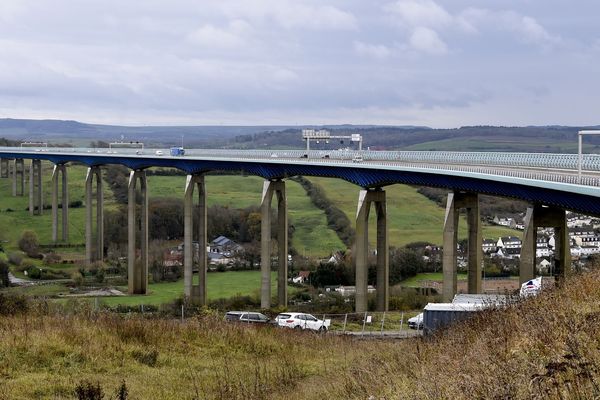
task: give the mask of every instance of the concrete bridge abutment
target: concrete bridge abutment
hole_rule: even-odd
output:
[[[385,191],[381,189],[369,190],[360,190],[356,218],[356,233],[354,254],[355,266],[355,312],[367,312],[368,304],[368,224],[371,205],[375,206],[377,221],[377,279],[376,284],[377,288],[376,301],[377,311],[387,311],[389,306],[389,252],[387,218],[386,199]]]
[[[61,207],[62,211],[61,214],[62,220],[61,229],[61,240],[67,242],[68,240],[68,216],[69,206],[68,193],[67,172],[67,168],[65,164],[58,164],[54,166],[52,174],[52,238],[53,242],[58,242],[58,210],[59,188],[59,180],[61,183]]]
[[[85,224],[86,264],[89,265],[93,262],[103,260],[104,251],[103,206],[102,174],[99,166],[93,166],[87,169],[85,186],[86,190],[85,195],[86,213]],[[95,251],[94,253],[93,232],[93,181],[95,177],[96,183],[96,191],[95,195],[96,199],[96,238]],[[63,173],[63,238],[66,234],[65,225],[66,215],[65,202],[68,209],[68,201],[65,201],[66,181],[66,173]]]
[[[470,193],[450,192],[447,198],[447,202],[444,225],[443,238],[443,287],[442,296],[444,302],[451,302],[457,291],[457,253],[459,212],[461,208],[465,208],[467,212],[468,236],[468,293],[481,293],[482,288],[481,283],[482,247],[482,238],[479,207],[479,198],[477,193]]]
[[[129,294],[146,294],[148,285],[148,210],[147,179],[145,170],[135,170],[131,171],[128,186],[128,290]],[[136,216],[136,187],[139,180],[139,185],[141,201],[141,212],[139,225],[140,243],[140,255],[139,260],[136,256],[137,251],[136,242],[136,238],[138,231],[138,222]]]
[[[271,307],[271,252],[272,248],[271,231],[271,206],[273,195],[276,195],[278,204],[277,211],[277,231],[278,253],[277,298],[277,304],[280,306],[287,306],[288,243],[288,228],[287,199],[286,195],[285,182],[281,180],[266,180],[263,185],[263,189],[261,201],[261,308],[266,309]]]
[[[191,302],[202,306],[206,304],[207,298],[206,285],[207,263],[207,253],[206,249],[207,237],[207,216],[206,197],[205,180],[203,174],[196,174],[192,175],[188,175],[186,180],[184,206],[184,296]],[[194,253],[193,238],[194,234],[193,217],[193,195],[196,186],[198,190],[198,203],[199,215],[197,231],[199,248],[198,255],[198,276],[197,283],[194,283]]]
[[[555,229],[554,268],[554,276],[557,283],[565,278],[569,272],[571,266],[570,243],[565,209],[550,207],[545,207],[538,204],[528,208],[524,221],[525,227],[521,250],[520,263],[520,284],[524,283],[535,278],[537,229],[539,227],[551,227]]]

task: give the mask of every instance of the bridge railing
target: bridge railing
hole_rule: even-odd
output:
[[[307,153],[305,150],[234,150],[212,149],[187,149],[184,158],[223,158],[230,161],[263,160],[282,161],[294,163],[309,163],[345,164],[357,162],[357,165],[368,165],[372,163],[380,165],[465,172],[530,179],[591,186],[600,186],[599,178],[587,175],[582,176],[580,183],[573,173],[577,170],[578,154],[524,153],[412,151],[368,151],[340,150],[314,150]],[[169,149],[151,149],[119,148],[115,149],[97,148],[30,148],[0,147],[0,159],[3,152],[40,152],[74,154],[155,157],[158,151],[161,157],[169,157]],[[586,173],[600,171],[600,155],[588,154],[583,156],[582,166]],[[539,171],[539,169],[548,169],[548,171]],[[565,174],[556,170],[564,170]]]

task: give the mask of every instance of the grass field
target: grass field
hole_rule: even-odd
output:
[[[288,204],[289,223],[294,225],[295,231],[292,240],[292,244],[297,251],[306,255],[322,257],[329,255],[332,251],[344,248],[343,244],[332,230],[328,229],[324,212],[314,207],[303,189],[298,183],[287,180],[286,185]],[[209,206],[214,205],[229,206],[235,208],[243,208],[260,205],[263,182],[262,178],[251,176],[206,176],[207,202]],[[185,183],[185,177],[179,176],[149,176],[148,183],[150,196],[167,197],[182,196]],[[272,207],[276,207],[276,200],[274,196]]]
[[[52,235],[51,209],[43,210],[43,216],[30,216],[28,209],[29,199],[28,178],[26,174],[25,196],[12,197],[12,179],[0,179],[0,224],[3,228],[0,232],[0,239],[9,241],[5,247],[9,249],[16,249],[18,240],[23,230],[30,229],[36,231],[40,243],[45,244],[51,243]],[[69,202],[80,201],[85,204],[85,178],[87,167],[79,165],[71,165],[68,169],[68,180]],[[69,209],[69,243],[84,243],[85,227],[85,206]],[[43,201],[45,205],[51,205],[51,186],[52,164],[43,162]],[[114,198],[108,186],[105,182],[103,188],[106,208],[114,207]],[[59,220],[61,210],[59,208]]]
[[[209,300],[232,297],[236,295],[254,295],[258,296],[260,292],[261,278],[260,271],[232,271],[228,272],[212,273],[207,274],[207,296]],[[113,306],[118,304],[125,305],[157,305],[172,302],[183,295],[183,279],[176,282],[160,283],[151,283],[149,286],[149,291],[147,295],[138,295],[111,297],[103,298],[101,302],[106,305]],[[271,279],[272,285],[272,294],[276,294],[276,282],[277,276],[273,271]],[[289,292],[296,288],[288,287]],[[126,287],[121,289],[126,291]]]
[[[388,222],[390,245],[399,247],[411,242],[425,241],[437,244],[442,244],[444,217],[444,209],[417,192],[416,188],[405,185],[392,185],[386,187]],[[327,195],[348,217],[351,221],[355,220],[359,188],[355,185],[339,179],[310,177],[311,181],[325,188]],[[509,235],[522,236],[519,231],[496,226],[483,226],[483,238],[496,238]],[[370,240],[374,245],[375,233],[375,212],[372,208],[370,218]],[[460,221],[459,238],[466,238],[466,220],[463,216]]]

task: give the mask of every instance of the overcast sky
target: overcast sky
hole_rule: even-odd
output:
[[[315,124],[334,123],[420,125],[443,127],[480,124],[507,125],[581,125],[600,124],[600,2],[596,0],[569,1],[565,0],[381,0],[227,0],[209,1],[187,0],[0,0],[0,117],[73,119],[89,122],[135,125],[270,124]]]

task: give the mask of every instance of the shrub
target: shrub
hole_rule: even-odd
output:
[[[75,392],[75,396],[80,400],[101,400],[104,398],[104,394],[99,382],[94,383],[87,381],[83,381],[76,385]]]
[[[25,252],[28,256],[33,257],[37,256],[39,252],[39,241],[36,232],[31,230],[24,230],[21,237],[18,242],[19,248]]]
[[[8,259],[9,263],[10,263],[16,266],[20,266],[23,258],[22,255],[16,252],[13,252],[9,254]]]
[[[29,309],[29,301],[26,296],[20,295],[10,295],[0,292],[0,315],[12,315],[26,313]]]

